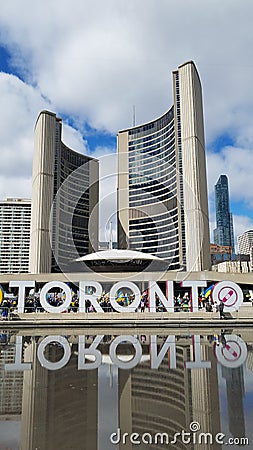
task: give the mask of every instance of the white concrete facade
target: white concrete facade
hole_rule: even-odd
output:
[[[55,136],[55,122],[56,118],[54,114],[45,114],[41,113],[38,118],[35,126],[34,141],[33,173],[32,182],[32,210],[31,233],[30,262],[30,273],[37,273],[51,272],[51,248],[49,235],[50,231],[50,223],[49,219],[53,200],[54,170]]]
[[[182,65],[178,67],[179,85],[180,113],[181,131],[183,190],[183,201],[185,225],[185,236],[186,266],[187,270],[199,271],[210,268],[210,245],[209,226],[206,173],[206,166],[204,132],[202,94],[200,79],[194,63],[190,62]],[[176,109],[177,104],[175,100]]]

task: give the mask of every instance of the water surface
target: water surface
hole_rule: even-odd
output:
[[[183,330],[177,335],[162,331],[158,335],[146,330],[140,335],[133,329],[118,335],[112,330],[106,330],[106,334],[75,330],[51,330],[43,336],[33,331],[18,330],[14,332],[2,329],[0,336],[0,449],[82,450],[139,449],[200,449],[253,448],[253,332],[247,329],[209,331],[202,334],[190,334],[189,330]]]

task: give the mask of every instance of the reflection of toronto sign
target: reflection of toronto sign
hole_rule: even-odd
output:
[[[110,342],[109,347],[108,354],[103,354],[97,346],[103,345],[104,334],[95,336],[92,343],[88,343],[88,337],[82,335],[78,337],[77,355],[77,370],[93,370],[98,368],[102,363],[113,364],[118,368],[128,370],[133,368],[145,361],[149,361],[150,369],[158,369],[162,362],[165,356],[167,356],[168,364],[168,369],[176,369],[176,336],[173,335],[165,337],[162,346],[155,334],[148,337],[149,350],[149,354],[143,354],[143,346],[136,336],[126,335],[121,335],[116,337]],[[67,365],[70,359],[72,351],[71,345],[65,336],[55,335],[57,336],[47,336],[40,341],[37,347],[37,358],[42,367],[52,371],[60,369]],[[214,343],[214,351],[218,362],[225,367],[236,368],[242,365],[246,361],[247,355],[247,347],[244,341],[238,335],[223,335],[221,344]],[[203,368],[206,369],[211,369],[211,361],[207,360],[202,360],[201,346],[204,344],[199,335],[193,335],[191,341],[192,353],[192,361],[185,361],[185,369]],[[32,362],[22,362],[24,352],[22,341],[22,336],[16,336],[16,342],[15,361],[5,365],[5,369],[9,371],[23,371],[32,369]],[[47,346],[57,344],[63,351],[62,357],[57,362],[49,360],[49,354],[46,350]],[[122,344],[132,348],[131,354],[123,355],[118,353]]]
[[[42,288],[40,294],[40,302],[45,311],[52,313],[58,313],[65,312],[71,304],[72,298],[72,292],[70,287],[66,283],[59,281],[52,281],[45,284]],[[110,303],[114,311],[121,312],[135,312],[140,305],[141,297],[141,291],[135,283],[128,281],[120,281],[113,285],[109,293]],[[211,294],[213,302],[220,304],[221,300],[224,304],[224,311],[237,311],[243,302],[243,293],[240,287],[235,283],[231,281],[222,281],[213,286]],[[96,313],[105,313],[97,299],[102,296],[103,288],[99,282],[93,281],[81,281],[79,284],[79,305],[78,312],[84,313],[86,310],[86,304],[88,300]],[[156,312],[156,300],[158,297],[166,312],[174,312],[174,281],[166,281],[166,296],[156,282],[151,281],[148,288],[149,306],[149,312]],[[198,312],[198,289],[207,287],[207,281],[192,281],[186,280],[181,282],[181,287],[191,289],[191,312]],[[24,312],[25,302],[25,292],[26,288],[35,288],[35,281],[10,281],[9,286],[18,288],[18,313]],[[64,298],[61,304],[57,306],[50,305],[47,300],[47,296],[49,291],[54,289],[61,289],[64,293]],[[122,306],[117,301],[117,296],[119,291],[127,288],[132,292],[134,299],[128,306]]]

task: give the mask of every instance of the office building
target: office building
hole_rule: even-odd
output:
[[[127,248],[153,254],[168,261],[170,270],[185,270],[198,271],[210,268],[210,245],[209,232],[205,150],[201,85],[198,73],[194,63],[190,61],[180,66],[173,73],[173,84],[174,104],[164,115],[150,122],[118,132],[118,242],[119,248]]]
[[[238,253],[241,255],[248,255],[250,258],[250,269],[252,272],[253,268],[253,230],[249,230],[242,234],[243,235],[238,236]]]
[[[6,198],[8,199],[0,202],[0,273],[27,273],[29,270],[29,257],[30,235],[31,211],[31,200],[19,198]]]
[[[219,262],[213,265],[212,268],[213,271],[227,273],[246,273],[250,272],[250,266],[249,257],[246,255],[234,255],[234,259],[232,260]]]
[[[233,219],[232,215],[230,211],[229,194],[228,179],[226,175],[220,175],[220,176],[215,186],[215,195],[216,217],[216,228],[214,231],[214,243],[223,246],[232,246],[232,251],[234,254],[234,238],[233,223]]]
[[[224,246],[210,243],[210,251],[211,255],[219,255],[217,254],[226,255],[232,255],[232,247],[230,246]]]
[[[234,256],[232,253],[232,247],[230,246],[221,246],[216,244],[212,244],[211,242],[210,246],[211,260],[211,265],[219,264],[221,262],[226,261],[230,261],[233,256]]]
[[[68,272],[73,270],[72,263],[75,259],[98,249],[98,161],[92,158],[79,153],[69,148],[61,141],[62,121],[53,112],[43,111],[39,115],[35,127],[35,142],[33,166],[32,195],[31,245],[30,256],[30,272],[34,273],[57,272]]]

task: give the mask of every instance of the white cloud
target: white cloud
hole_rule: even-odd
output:
[[[88,145],[87,141],[83,138],[82,134],[76,129],[65,123],[63,123],[62,132],[62,140],[66,146],[67,145],[70,148],[78,152],[86,154],[89,152]]]
[[[137,120],[141,122],[163,113],[172,103],[170,73],[179,64],[191,58],[196,61],[203,82],[206,118],[206,126],[208,139],[229,129],[237,134],[251,123],[247,112],[252,109],[253,93],[250,88],[252,79],[251,44],[253,33],[251,18],[253,7],[252,0],[234,1],[232,5],[230,0],[206,2],[195,0],[171,2],[165,1],[141,0],[137,2],[118,0],[74,1],[74,5],[65,0],[37,2],[26,0],[22,4],[17,0],[12,0],[1,5],[2,42],[11,48],[15,63],[22,67],[47,98],[51,100],[57,109],[78,119],[88,120],[91,125],[114,132],[131,124],[132,105],[136,104]],[[20,20],[21,7],[25,12]]]
[[[3,174],[4,175],[0,175],[0,200],[4,200],[8,198],[22,198],[31,199],[31,177],[23,176],[16,177],[15,175],[11,176],[7,175]]]
[[[18,77],[0,72],[0,96],[1,100],[0,119],[0,148],[1,154],[0,177],[0,198],[12,197],[16,196],[31,198],[31,186],[32,166],[34,142],[34,127],[36,119],[40,111],[44,109],[54,110],[51,104],[46,101],[42,96],[39,90],[21,81]],[[63,139],[66,144],[75,149],[84,152],[86,151],[86,143],[83,139],[81,133],[68,125],[63,125]]]
[[[31,197],[31,180],[32,168],[33,146],[33,132],[36,115],[39,110],[44,108],[45,102],[41,97],[38,91],[32,87],[27,85],[15,76],[2,73],[0,73],[0,96],[1,100],[0,119],[0,148],[1,152],[0,183],[0,198],[18,196]]]

